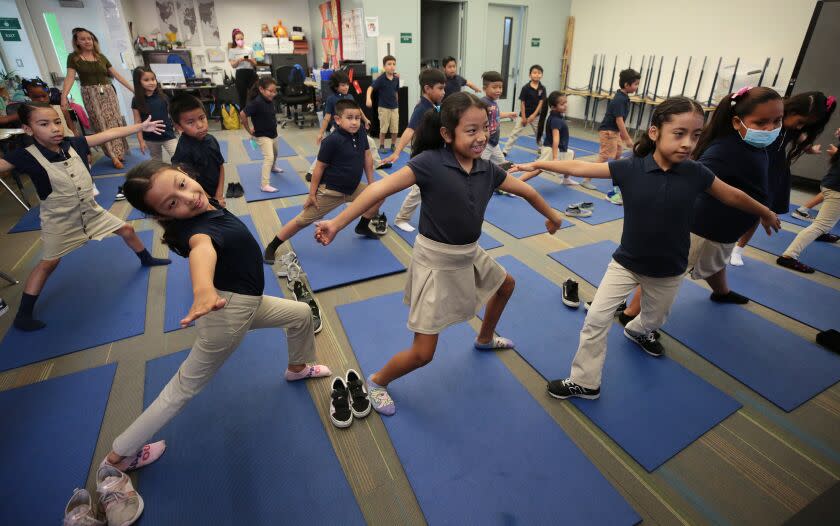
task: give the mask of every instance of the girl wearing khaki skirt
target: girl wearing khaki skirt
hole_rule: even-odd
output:
[[[494,335],[496,325],[514,288],[514,279],[477,244],[488,202],[497,188],[525,198],[535,209],[547,218],[546,227],[550,234],[559,229],[562,219],[532,187],[508,175],[496,165],[480,158],[488,140],[488,107],[473,95],[462,92],[451,95],[443,103],[440,112],[429,111],[415,134],[412,149],[416,154],[406,167],[371,185],[335,219],[319,223],[315,234],[318,241],[325,245],[329,244],[338,232],[380,200],[416,184],[420,188],[422,199],[419,233],[415,242],[403,299],[410,307],[407,327],[415,333],[413,345],[392,357],[381,370],[368,377],[370,399],[375,409],[383,415],[394,415],[395,406],[386,389],[390,382],[430,362],[434,356],[439,334],[446,327],[472,319],[486,302],[485,317],[474,345],[477,350],[507,349],[515,347],[512,341]]]
[[[19,330],[32,331],[43,328],[46,324],[33,317],[34,305],[46,281],[59,264],[61,258],[92,240],[100,240],[112,233],[120,236],[137,255],[143,266],[165,265],[171,262],[167,259],[158,259],[151,256],[131,226],[102,208],[94,199],[93,182],[86,159],[90,148],[111,140],[143,131],[159,133],[165,128],[162,122],[147,120],[140,124],[112,129],[92,136],[65,138],[62,121],[56,110],[46,103],[30,103],[21,106],[18,112],[24,131],[34,139],[34,144],[26,148],[12,151],[5,159],[0,159],[0,173],[16,169],[29,175],[40,197],[41,239],[43,243],[42,259],[29,275],[14,326]]]

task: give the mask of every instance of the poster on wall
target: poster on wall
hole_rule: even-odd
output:
[[[175,2],[174,0],[156,0],[155,3],[159,22],[158,27],[160,32],[164,35],[168,33],[173,33],[180,34],[180,29],[178,25]]]
[[[341,25],[342,55],[344,60],[365,60],[365,22],[362,8],[343,11],[341,17]]]
[[[201,45],[198,30],[198,22],[195,5],[193,0],[176,0],[176,9],[178,21],[181,29],[178,39],[186,45]]]
[[[368,37],[379,37],[379,16],[373,17],[365,17],[365,23],[366,33]]]
[[[323,51],[324,53],[322,62],[330,69],[337,69],[339,66],[339,61],[340,51],[339,47],[341,38],[340,29],[340,21],[338,13],[338,0],[331,0],[318,5],[321,16],[321,38]]]
[[[199,26],[202,38],[205,46],[219,46],[221,43],[219,30],[216,17],[214,0],[197,0]]]
[[[131,49],[127,27],[120,11],[120,7],[115,0],[103,0],[102,4],[108,36],[111,46],[119,53],[123,53]]]

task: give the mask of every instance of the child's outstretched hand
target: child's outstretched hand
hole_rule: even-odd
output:
[[[146,120],[141,123],[140,127],[141,131],[154,133],[159,135],[163,133],[166,128],[165,122],[161,120],[153,121],[151,119],[151,115],[149,115]]]
[[[553,219],[547,219],[545,223],[548,233],[553,234],[561,228],[562,222],[562,218],[559,213],[555,213]]]
[[[337,227],[332,220],[316,222],[315,240],[325,246],[328,245],[335,237],[338,231]]]
[[[315,207],[317,211],[319,209],[316,198],[310,194],[307,197],[303,207],[305,209],[309,207]]]
[[[215,289],[208,289],[207,291],[198,293],[195,295],[193,303],[187,315],[180,322],[181,327],[184,328],[197,319],[213,311],[222,309],[227,301],[219,296]]]
[[[509,169],[507,173],[512,174],[518,172],[528,172],[532,171],[537,170],[533,162],[529,163],[519,163],[515,164]]]
[[[761,217],[761,223],[765,230],[768,235],[772,235],[773,231],[778,232],[781,227],[781,223],[779,217],[773,212],[768,209],[766,214]]]
[[[826,154],[830,156],[832,156],[836,154],[838,150],[838,148],[836,145],[832,144],[826,149]]]

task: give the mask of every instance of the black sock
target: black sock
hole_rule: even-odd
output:
[[[267,246],[265,250],[264,257],[265,260],[273,262],[276,251],[284,241],[275,236],[272,240]]]
[[[142,266],[154,266],[167,265],[171,263],[171,259],[161,258],[153,258],[145,247],[142,251],[136,252],[136,254],[140,260]]]
[[[38,295],[32,295],[24,293],[21,299],[20,307],[13,323],[16,328],[25,331],[35,331],[43,328],[47,325],[39,320],[33,318],[34,306],[38,298]]]
[[[710,297],[711,300],[720,303],[745,304],[749,302],[748,298],[735,292],[730,290],[727,294],[722,294],[712,293]]]

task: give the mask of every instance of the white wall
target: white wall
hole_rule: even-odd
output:
[[[363,0],[364,16],[378,16],[380,24],[380,35],[393,37],[395,42],[395,50],[394,55],[397,60],[397,71],[401,76],[401,86],[408,86],[409,112],[420,96],[418,77],[420,70],[420,56],[421,52],[420,39],[420,0]],[[368,68],[377,64],[381,68],[377,54],[377,37],[367,38],[366,57]],[[408,44],[400,44],[400,33],[412,33],[412,42]],[[346,9],[346,3],[342,0],[342,6]]]
[[[659,90],[660,95],[666,94],[675,56],[679,57],[674,83],[677,95],[682,86],[688,57],[693,56],[692,68],[688,81],[687,93],[693,96],[703,56],[709,57],[699,97],[703,103],[708,98],[718,58],[723,55],[723,65],[732,64],[740,56],[742,65],[762,67],[767,57],[771,57],[770,79],[764,78],[767,86],[775,73],[780,58],[785,57],[777,85],[783,93],[789,79],[817,0],[707,0],[701,1],[646,0],[631,4],[623,0],[572,0],[571,15],[575,17],[574,43],[568,87],[584,88],[588,85],[592,56],[597,53],[606,53],[607,68],[602,85],[609,89],[613,58],[618,54],[619,71],[626,66],[632,54],[634,69],[638,69],[642,54],[665,55]],[[580,97],[570,97],[569,116],[582,118],[584,103]]]
[[[0,0],[0,11],[3,17],[10,17],[20,19],[22,29],[18,31],[21,37],[21,42],[8,42],[0,39],[0,48],[7,66],[11,71],[15,71],[20,76],[26,78],[41,77],[49,83],[50,79],[44,75],[37,61],[30,42],[30,38],[26,29],[27,25],[18,10],[15,0]],[[21,61],[23,65],[21,66],[17,64],[17,60]]]

